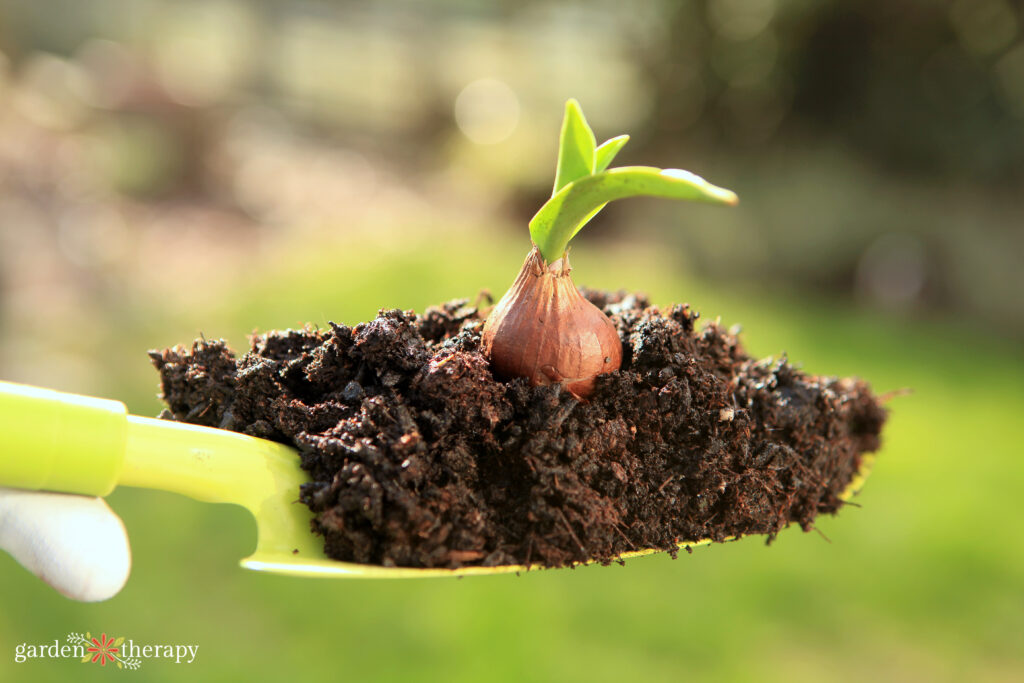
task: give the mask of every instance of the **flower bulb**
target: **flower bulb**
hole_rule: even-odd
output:
[[[585,398],[593,392],[597,375],[618,370],[622,361],[622,345],[614,324],[600,309],[583,297],[572,281],[568,255],[547,264],[535,246],[526,259],[516,280],[489,315],[482,332],[482,346],[496,376],[503,379],[526,376],[532,385],[561,384],[579,398]]]

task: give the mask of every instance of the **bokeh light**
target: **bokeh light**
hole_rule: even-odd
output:
[[[505,83],[492,78],[485,78],[474,81],[461,90],[455,100],[454,107],[455,120],[463,134],[475,143],[483,145],[493,145],[504,141],[513,134],[519,122],[520,112],[519,100],[514,91]]]

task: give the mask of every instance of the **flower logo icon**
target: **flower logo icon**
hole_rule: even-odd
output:
[[[105,666],[107,662],[114,662],[118,660],[119,646],[125,641],[123,637],[116,639],[108,638],[104,632],[99,639],[95,638],[91,638],[91,646],[86,649],[88,654],[83,658],[83,661],[90,661]]]
[[[90,632],[83,633],[73,632],[68,634],[66,640],[69,645],[79,647],[85,654],[81,661],[85,663],[93,662],[105,666],[108,662],[116,664],[118,669],[138,670],[142,661],[136,656],[128,656],[132,654],[129,647],[127,652],[122,649],[126,637],[111,638],[104,633],[98,638],[94,638]]]

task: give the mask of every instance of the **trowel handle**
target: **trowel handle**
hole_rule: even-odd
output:
[[[115,487],[124,464],[128,430],[127,409],[121,402],[65,393],[7,382],[0,382],[0,486],[34,490],[44,490],[100,496],[108,495]]]

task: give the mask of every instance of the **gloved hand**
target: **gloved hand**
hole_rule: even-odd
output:
[[[70,599],[88,602],[101,601],[116,595],[124,585],[130,572],[131,558],[127,534],[123,523],[102,498],[56,493],[0,488],[0,549],[7,551],[23,566]]]

